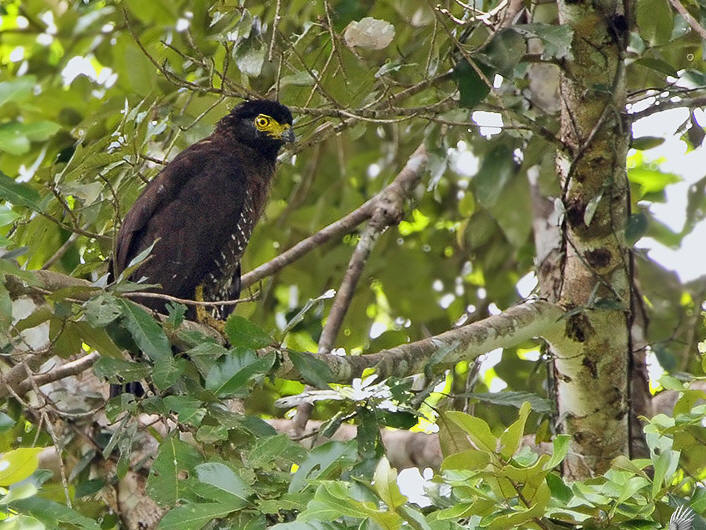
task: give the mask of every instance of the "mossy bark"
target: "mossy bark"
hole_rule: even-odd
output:
[[[631,261],[625,238],[625,230],[630,211],[629,190],[626,174],[626,160],[629,132],[623,118],[626,95],[624,77],[625,18],[616,2],[591,2],[559,0],[559,21],[573,29],[572,54],[563,64],[560,83],[561,113],[561,139],[566,147],[557,157],[557,168],[562,181],[564,213],[562,240],[564,249],[560,284],[555,292],[558,303],[572,313],[565,321],[564,336],[552,342],[558,407],[562,429],[572,437],[572,449],[565,465],[566,478],[579,479],[605,472],[614,457],[629,453],[629,391],[628,380],[631,310]]]

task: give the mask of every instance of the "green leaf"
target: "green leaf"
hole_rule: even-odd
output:
[[[104,327],[117,319],[122,313],[122,308],[117,298],[109,294],[104,293],[90,299],[83,304],[85,318],[91,326],[97,327]]]
[[[3,454],[0,460],[0,486],[7,487],[22,481],[31,475],[39,466],[38,454],[45,448],[41,447],[33,448],[21,448],[9,451]]]
[[[306,457],[306,451],[300,444],[293,442],[286,434],[279,434],[274,436],[268,436],[260,439],[255,443],[255,447],[251,450],[248,456],[248,462],[251,467],[256,468],[270,468],[277,464],[282,460],[293,463],[299,463]]]
[[[473,108],[485,98],[490,91],[490,86],[486,82],[470,64],[464,59],[456,64],[453,71],[453,77],[457,84],[460,96],[459,102],[460,106],[468,108]],[[486,79],[492,82],[492,78],[493,68],[476,61],[475,65],[484,75]]]
[[[649,45],[654,46],[667,43],[670,39],[672,33],[673,23],[673,13],[668,3],[668,0],[640,0],[636,5],[636,19],[637,25],[640,35]]]
[[[562,462],[568,453],[571,438],[569,435],[559,434],[553,439],[553,450],[551,458],[544,466],[545,471],[552,469]]]
[[[551,493],[549,488],[544,480],[539,485],[536,492],[533,497],[528,499],[530,503],[530,507],[525,509],[521,509],[516,512],[506,515],[502,515],[494,519],[487,527],[491,530],[505,530],[511,528],[520,528],[527,527],[525,523],[542,515],[551,497]]]
[[[500,443],[500,454],[504,459],[509,460],[515,453],[519,447],[524,431],[526,421],[531,409],[529,402],[524,402],[521,407],[519,413],[519,418],[504,430],[499,439]]]
[[[402,527],[402,518],[394,512],[384,511],[375,503],[371,502],[359,501],[352,496],[352,487],[344,482],[327,482],[322,483],[317,489],[313,500],[308,503],[306,510],[300,513],[298,520],[305,521],[333,521],[343,516],[351,517],[357,519],[364,519],[368,518],[378,524],[375,528],[391,529],[397,529]]]
[[[36,83],[36,77],[32,75],[28,75],[9,81],[0,82],[0,106],[1,106],[9,102],[22,102],[30,99],[33,95],[33,90]]]
[[[307,313],[314,307],[320,306],[323,301],[335,297],[335,290],[329,289],[323,294],[315,298],[310,298],[305,304],[287,323],[282,332],[282,336],[284,336],[297,326],[301,322],[302,322]]]
[[[298,469],[290,483],[288,493],[295,493],[300,491],[314,481],[327,478],[336,470],[346,469],[356,461],[356,445],[353,441],[344,443],[335,441],[329,441],[311,450],[304,461],[300,464]]]
[[[473,181],[477,202],[487,208],[494,206],[506,185],[510,181],[516,170],[516,165],[513,158],[513,152],[511,147],[504,143],[499,143],[486,155],[478,172]]]
[[[282,88],[289,85],[294,86],[310,86],[314,84],[314,80],[308,72],[304,71],[300,71],[292,74],[281,77],[280,86]],[[313,72],[318,76],[318,72],[314,70]]]
[[[18,122],[10,122],[0,125],[0,151],[5,151],[13,155],[21,155],[27,153],[30,149],[30,141],[42,141],[47,139],[57,132],[61,128],[58,124],[46,121],[42,121],[29,124]]]
[[[121,321],[124,326],[130,333],[133,339],[142,352],[154,361],[172,356],[171,348],[168,340],[161,326],[143,309],[137,305],[127,300],[118,300],[122,315]]]
[[[539,38],[542,42],[543,46],[542,59],[572,59],[571,47],[573,36],[573,29],[567,25],[544,24],[537,23],[535,24],[523,24],[513,25],[512,29],[528,37],[534,37]]]
[[[7,431],[15,425],[16,421],[6,414],[0,411],[0,433]]]
[[[27,153],[30,149],[30,142],[28,137],[22,134],[16,123],[8,123],[0,125],[0,152],[4,151],[12,155],[18,156]]]
[[[13,204],[27,207],[35,211],[41,211],[39,204],[41,199],[39,194],[29,185],[25,183],[19,183],[14,180],[0,171],[0,199],[7,201]]]
[[[195,469],[198,480],[203,483],[212,486],[226,496],[221,495],[219,500],[233,509],[233,510],[240,509],[250,504],[249,498],[254,492],[248,484],[228,466],[224,464],[215,462],[209,462],[198,465]]]
[[[663,450],[653,459],[654,473],[652,488],[652,496],[657,497],[663,485],[668,485],[673,478],[679,463],[680,451],[668,450]]]
[[[329,382],[333,380],[333,375],[328,365],[313,354],[297,352],[289,349],[288,354],[289,358],[296,369],[306,382],[318,388],[325,389],[329,388]]]
[[[375,490],[386,505],[393,511],[407,503],[407,499],[400,491],[397,481],[397,471],[391,467],[387,458],[383,456],[376,467],[373,479]]]
[[[646,214],[640,211],[639,213],[631,214],[626,223],[625,235],[626,243],[629,245],[634,245],[640,238],[644,236],[648,229],[648,220]]]
[[[120,274],[115,283],[120,283],[129,278],[132,273],[149,257],[153,249],[159,238],[157,238],[148,247],[143,250],[130,260],[127,266]]]
[[[40,121],[27,124],[22,124],[21,132],[31,141],[43,141],[54,135],[61,127],[59,124],[48,121]]]
[[[182,497],[182,493],[187,490],[187,482],[182,479],[184,473],[193,474],[195,467],[203,461],[199,452],[192,446],[180,440],[177,435],[171,435],[162,442],[159,448],[158,454],[151,468],[147,484],[147,491],[150,497],[161,505],[174,506]]]
[[[442,470],[462,470],[475,471],[484,469],[491,461],[490,453],[475,449],[467,450],[452,454],[446,457],[442,463]]]
[[[635,61],[634,60],[634,64],[638,64],[646,67],[656,71],[663,74],[671,76],[676,78],[679,77],[678,71],[675,67],[663,60],[657,58],[647,57],[642,57]]]
[[[0,258],[0,275],[11,275],[16,276],[30,285],[37,285],[38,283],[36,278],[33,272],[24,270],[18,267],[16,263],[10,259]],[[32,315],[30,315],[24,320],[30,319]]]
[[[553,473],[549,473],[546,477],[546,481],[550,489],[552,497],[559,500],[563,504],[567,503],[573,496],[572,490],[564,482],[560,477]]]
[[[665,139],[661,137],[647,136],[642,136],[644,137],[633,138],[631,143],[631,147],[638,150],[646,150],[662,145],[665,141]]]
[[[222,397],[234,395],[245,389],[255,376],[267,374],[274,364],[276,357],[274,353],[270,353],[262,357],[258,357],[252,349],[237,348],[227,355],[220,358],[207,375],[205,384],[207,389],[213,391],[217,396]]]
[[[156,358],[152,376],[154,384],[161,390],[165,390],[175,384],[180,376],[184,373],[185,368],[184,364],[185,360],[176,360],[172,355]]]
[[[261,73],[265,58],[266,52],[266,48],[259,36],[251,35],[250,37],[239,44],[234,51],[234,55],[235,61],[240,71],[244,74],[251,77],[258,77]]]
[[[107,379],[110,383],[117,384],[124,382],[132,382],[144,379],[150,374],[151,368],[143,363],[132,362],[116,358],[101,357],[93,366],[94,373],[99,377]]]
[[[93,495],[97,493],[105,486],[106,482],[104,479],[90,479],[88,480],[79,482],[76,486],[75,493],[76,498],[88,497]]]
[[[13,210],[7,206],[2,206],[4,207],[0,207],[0,226],[4,226],[9,224],[13,222],[21,216],[21,215]]]
[[[15,510],[34,517],[45,524],[50,528],[65,528],[70,525],[89,530],[100,530],[100,526],[93,520],[80,514],[72,509],[64,505],[56,503],[38,496],[29,497],[12,503],[11,507]]]
[[[0,506],[4,507],[13,502],[23,499],[31,497],[37,494],[38,490],[37,486],[30,481],[27,481],[21,484],[17,484],[12,487],[6,495],[0,497]]]
[[[273,341],[269,334],[248,320],[240,316],[231,314],[227,320],[225,326],[225,331],[231,345],[238,347],[257,349],[270,345]]]
[[[515,173],[501,191],[494,205],[487,208],[500,227],[508,240],[514,247],[519,248],[525,244],[531,232],[531,224],[526,221],[532,217],[532,204],[528,182],[523,174]],[[506,207],[511,203],[514,207]]]
[[[527,46],[523,37],[511,28],[506,28],[495,34],[488,45],[485,47],[484,52],[488,58],[489,62],[505,77],[511,77],[515,66],[519,63],[526,51]]]
[[[498,442],[491,432],[488,424],[482,419],[457,411],[450,411],[445,414],[447,418],[461,428],[471,440],[478,450],[485,451],[491,453],[496,453]]]
[[[533,411],[540,413],[550,412],[552,408],[551,402],[547,399],[533,393],[521,391],[505,391],[494,393],[470,393],[465,396],[484,402],[498,405],[511,406],[518,408],[522,406],[525,401],[529,402]]]
[[[165,323],[172,329],[177,329],[183,323],[184,319],[187,309],[185,305],[178,303],[172,302],[167,303],[168,318]]]
[[[665,173],[655,169],[651,169],[645,166],[640,166],[628,169],[628,175],[630,182],[640,185],[641,189],[643,195],[649,193],[662,191],[667,185],[680,182],[682,178],[676,174],[670,173]]]
[[[158,529],[169,530],[173,529],[178,530],[198,530],[208,523],[216,519],[223,518],[233,511],[229,506],[219,503],[188,503],[171,510],[164,515],[157,526]]]
[[[103,356],[118,359],[122,358],[122,351],[113,341],[107,332],[105,328],[98,328],[91,326],[88,322],[80,321],[73,323],[73,327],[77,330],[79,335],[83,341],[93,349],[97,351]]]

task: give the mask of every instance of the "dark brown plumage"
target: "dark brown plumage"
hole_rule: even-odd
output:
[[[162,285],[155,291],[181,298],[194,299],[197,287],[203,286],[203,300],[214,301],[237,298],[240,290],[240,261],[253,229],[265,206],[270,183],[275,171],[276,156],[283,143],[293,141],[292,116],[288,108],[274,101],[258,100],[243,103],[235,107],[232,112],[220,120],[212,135],[192,145],[177,155],[147,187],[126,215],[117,236],[114,270],[118,274],[126,268],[132,259],[156,240],[150,259],[139,267],[130,277],[134,282],[144,277],[148,283]],[[140,301],[153,309],[164,312],[165,301],[151,298]],[[219,306],[212,314],[222,319],[232,310],[232,306]]]

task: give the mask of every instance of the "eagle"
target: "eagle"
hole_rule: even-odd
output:
[[[150,290],[184,299],[215,301],[238,299],[240,291],[240,261],[256,223],[264,210],[270,185],[275,173],[276,157],[283,144],[295,141],[290,110],[278,102],[267,100],[254,100],[241,103],[218,122],[213,133],[182,151],[150,182],[125,216],[117,235],[112,265],[114,278],[124,271],[135,257],[153,245],[150,257],[129,275],[132,281],[144,280],[159,286]],[[196,311],[189,309],[187,316],[209,322],[224,320],[233,309],[232,306],[215,306],[209,311],[200,306]],[[165,313],[166,300],[156,298],[145,298],[144,305],[159,312]]]

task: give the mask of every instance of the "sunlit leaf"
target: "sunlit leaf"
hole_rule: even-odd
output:
[[[20,448],[4,453],[0,459],[0,486],[6,487],[16,483],[20,482],[30,476],[37,468],[39,463],[38,458],[38,454],[45,448],[41,447],[33,448]]]
[[[32,96],[34,87],[37,81],[35,76],[31,75],[27,75],[8,81],[0,82],[0,106],[1,106],[8,102],[15,102],[19,103],[28,99]]]
[[[387,47],[392,41],[395,35],[395,29],[393,25],[386,21],[377,19],[370,17],[366,17],[358,21],[351,21],[344,31],[344,37],[346,44],[350,47],[366,48],[378,50]]]
[[[671,36],[673,24],[673,12],[669,5],[668,0],[642,0],[636,4],[636,21],[641,37],[651,45],[658,45],[666,43]]]

